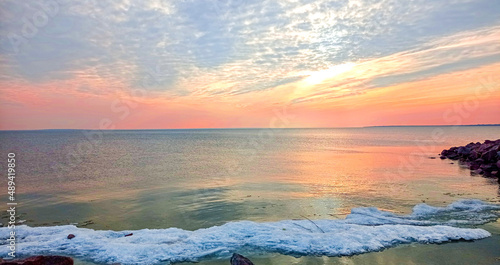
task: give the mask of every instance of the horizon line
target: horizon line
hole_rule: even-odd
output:
[[[463,125],[381,125],[359,126],[335,127],[290,127],[282,128],[260,127],[238,127],[216,128],[153,128],[131,129],[69,129],[71,128],[65,129],[30,129],[12,130],[8,130],[0,129],[0,132],[28,131],[135,131],[170,130],[222,130],[263,129],[356,129],[369,128],[392,127],[453,127],[457,126],[461,127],[482,126],[500,126],[500,124],[465,124]]]

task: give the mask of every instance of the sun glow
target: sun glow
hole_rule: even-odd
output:
[[[307,72],[308,77],[304,80],[307,84],[312,85],[320,84],[321,83],[325,80],[336,76],[349,71],[352,70],[355,65],[355,63],[350,62],[342,64],[333,66],[327,69],[313,72]]]

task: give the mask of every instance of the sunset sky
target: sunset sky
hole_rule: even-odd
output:
[[[483,0],[351,1],[306,1],[216,0],[142,1],[58,0],[32,1],[0,0],[0,130],[52,129],[129,129],[280,127],[341,127],[387,125],[483,124],[500,123],[500,1]]]

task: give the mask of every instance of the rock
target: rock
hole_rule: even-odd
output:
[[[495,150],[490,150],[483,153],[484,154],[480,157],[485,161],[488,162],[493,161],[493,159],[497,157],[497,151]]]
[[[440,158],[443,159],[447,158],[454,160],[459,160],[461,164],[465,163],[471,171],[471,175],[480,174],[486,177],[498,177],[498,173],[500,170],[500,139],[494,141],[490,140],[486,140],[483,144],[479,142],[475,143],[470,143],[465,146],[453,147],[447,150],[442,150]]]
[[[429,159],[436,159],[436,157],[429,157]]]
[[[484,171],[492,171],[494,169],[492,165],[490,164],[483,164],[479,167]]]
[[[457,153],[460,155],[469,155],[471,151],[471,149],[466,147],[460,147],[457,149]]]
[[[471,170],[475,170],[479,169],[481,164],[476,163],[472,162],[474,163],[470,163],[469,168]]]
[[[479,151],[481,153],[483,153],[491,149],[491,146],[492,148],[494,144],[490,143],[488,144],[483,144],[476,150]]]
[[[67,239],[71,239],[75,237],[75,235],[73,234],[69,234],[67,237]]]
[[[230,264],[233,265],[254,265],[249,259],[243,256],[236,253],[234,253],[231,258],[230,260]]]
[[[469,159],[471,160],[475,160],[479,158],[479,154],[474,150],[472,150],[469,155]]]
[[[488,171],[485,171],[483,176],[485,177],[492,178],[496,177],[496,173],[494,174],[492,173],[497,171],[490,171],[492,172]]]
[[[73,259],[69,257],[57,256],[36,256],[32,257],[20,260],[0,260],[0,265],[72,265],[74,264]]]
[[[132,236],[134,234],[132,233],[128,234],[126,234],[125,237]]]

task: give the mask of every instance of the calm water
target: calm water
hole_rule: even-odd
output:
[[[15,152],[18,159],[17,191],[21,218],[30,226],[49,226],[74,223],[92,229],[128,230],[175,227],[192,230],[220,225],[230,221],[247,220],[261,222],[298,219],[330,219],[343,218],[354,207],[373,206],[396,213],[409,213],[414,205],[423,202],[437,206],[444,206],[460,198],[474,198],[495,203],[500,203],[499,186],[495,180],[470,175],[469,171],[448,160],[440,160],[438,154],[442,149],[474,142],[500,138],[500,127],[399,127],[344,129],[289,129],[277,130],[255,129],[117,131],[109,132],[51,131],[0,132],[1,152],[6,159],[8,152]],[[341,258],[309,257],[296,258],[277,254],[253,256],[258,264],[409,264],[417,263],[436,264],[467,264],[474,256],[476,264],[494,264],[500,256],[499,222],[483,226],[494,235],[487,239],[472,243],[454,243],[441,246],[411,245],[402,246],[381,252]],[[228,264],[227,260],[207,260],[202,264]],[[5,158],[1,169],[5,170],[6,162]],[[6,214],[0,222],[5,223]]]

